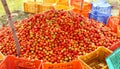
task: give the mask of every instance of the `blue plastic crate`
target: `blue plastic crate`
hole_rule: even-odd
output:
[[[92,11],[96,11],[104,14],[111,14],[111,12],[112,6],[109,4],[105,2],[104,3],[100,2],[92,2]]]
[[[119,48],[113,52],[110,56],[106,58],[106,61],[109,69],[120,69],[120,48]]]
[[[111,14],[109,14],[97,13],[97,19],[96,20],[105,24],[107,24],[107,22],[110,15],[111,17]]]
[[[89,14],[89,18],[96,20],[105,24],[107,24],[107,22],[110,15],[111,17],[111,14],[106,14],[100,13],[96,11],[93,12],[92,12]]]
[[[90,12],[89,17],[90,18],[96,20],[97,18],[97,12]]]

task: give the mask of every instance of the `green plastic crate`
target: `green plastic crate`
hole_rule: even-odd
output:
[[[109,69],[120,69],[120,48],[118,48],[118,49],[114,51],[111,55],[106,58],[106,61]]]

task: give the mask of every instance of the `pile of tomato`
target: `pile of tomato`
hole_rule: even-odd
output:
[[[101,23],[95,21],[81,16],[69,11],[59,10],[50,10],[40,14],[36,14],[25,19],[24,20],[16,21],[14,24],[16,30],[20,45],[21,53],[20,57],[22,57],[32,59],[37,59],[42,60],[53,63],[59,63],[68,62],[77,59],[78,56],[83,55],[84,55],[93,51],[99,46],[111,47],[112,45],[113,44],[119,41],[120,41],[120,40],[115,33],[111,32],[111,29],[110,29]],[[0,52],[1,52],[5,55],[16,55],[16,50],[15,45],[11,31],[9,27],[3,27],[0,31]]]

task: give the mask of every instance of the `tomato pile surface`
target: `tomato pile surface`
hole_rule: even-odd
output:
[[[115,33],[111,32],[111,30],[107,27],[101,23],[95,21],[81,16],[73,13],[69,11],[59,10],[50,10],[43,13],[32,16],[20,21],[16,21],[14,24],[16,30],[20,45],[21,50],[21,54],[20,57],[22,57],[32,59],[37,59],[42,60],[53,63],[59,63],[68,62],[74,60],[79,56],[81,55],[85,55],[85,54],[95,50],[98,46],[104,46],[108,48],[109,47],[113,44],[119,41],[120,41],[120,40]],[[8,27],[3,27],[0,31],[0,52],[1,52],[5,55],[16,55],[16,50],[15,45],[10,28]]]

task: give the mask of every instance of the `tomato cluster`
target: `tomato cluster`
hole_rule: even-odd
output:
[[[21,50],[21,54],[20,57],[43,60],[54,63],[68,62],[72,60],[75,60],[78,56],[83,55],[90,52],[95,50],[98,46],[102,46],[109,47],[120,40],[115,33],[111,32],[111,30],[107,27],[101,23],[95,21],[81,16],[73,13],[69,11],[59,10],[50,10],[43,13],[32,16],[20,21],[17,21],[14,23],[19,41]],[[5,55],[16,55],[16,50],[15,45],[10,28],[8,27],[3,27],[0,31],[0,51]]]

